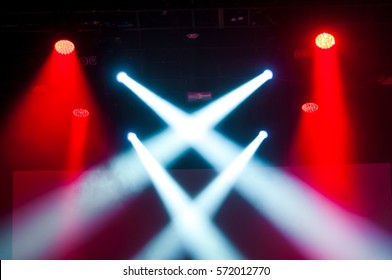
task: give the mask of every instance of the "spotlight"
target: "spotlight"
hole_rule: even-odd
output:
[[[124,72],[117,73],[117,81],[122,83],[141,99],[161,117],[166,122],[179,133],[184,140],[194,142],[200,139],[213,127],[223,119],[263,84],[273,77],[272,70],[266,69],[263,73],[257,76],[236,89],[218,99],[196,112],[192,117],[162,98],[149,90],[131,78]]]
[[[237,250],[225,237],[206,214],[187,194],[181,187],[167,172],[134,133],[128,133],[128,139],[134,147],[142,163],[149,174],[153,184],[168,213],[173,221],[174,232],[177,232],[179,238],[183,244],[195,259],[238,259],[242,258]]]
[[[302,110],[307,113],[312,113],[318,110],[318,105],[315,103],[309,102],[302,105]]]
[[[116,77],[117,81],[122,82],[124,82],[128,76],[127,75],[125,72],[119,72]]]
[[[265,75],[266,80],[272,79],[273,77],[273,72],[271,70],[267,69],[263,72],[263,75]]]
[[[56,42],[54,48],[55,46],[55,49],[58,53],[63,55],[67,55],[73,52],[75,48],[74,44],[71,41],[67,40],[60,40]]]
[[[73,115],[80,118],[85,118],[89,116],[89,111],[85,109],[81,108],[78,108],[73,110]]]
[[[318,47],[322,49],[328,49],[332,47],[335,43],[335,39],[334,38],[331,34],[325,32],[320,34],[316,37],[315,42]]]
[[[265,131],[263,130],[259,132],[259,136],[263,139],[267,138],[268,137],[268,133]]]
[[[132,132],[129,132],[127,136],[127,139],[132,142],[133,140],[137,138],[136,134]]]

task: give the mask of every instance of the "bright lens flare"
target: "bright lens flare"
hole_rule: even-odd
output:
[[[327,33],[321,33],[316,37],[315,42],[318,47],[322,49],[328,49],[332,47],[335,43],[335,39],[334,38],[331,34]]]
[[[63,55],[67,55],[73,52],[75,48],[74,44],[71,41],[67,40],[60,40],[55,43],[55,49],[58,53]]]

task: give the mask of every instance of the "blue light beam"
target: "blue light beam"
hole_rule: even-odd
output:
[[[194,199],[194,203],[199,210],[211,220],[221,206],[247,164],[263,141],[268,135],[266,131],[261,131],[258,135],[228,167],[216,178]],[[167,225],[154,239],[150,241],[136,257],[136,259],[175,259],[180,257],[183,252],[183,249],[171,225]]]
[[[148,173],[154,185],[172,220],[172,223],[184,245],[194,258],[199,259],[242,259],[241,255],[234,247],[220,232],[211,221],[203,216],[193,202],[177,183],[161,166],[140,141],[134,133],[129,133],[128,138],[133,145]]]
[[[117,80],[122,83],[138,96],[142,100],[161,118],[170,126],[174,129],[179,136],[188,142],[193,142],[203,137],[207,132],[210,129],[222,120],[245,100],[262,85],[267,81],[273,77],[272,72],[267,69],[261,74],[234,90],[228,93],[191,115],[184,112],[160,97],[130,77],[125,72],[120,72],[117,76]]]
[[[274,205],[270,206],[276,211],[269,210],[265,212],[261,211],[260,205],[270,205],[265,198],[276,193],[285,186],[291,186],[295,194],[300,198],[305,197],[310,193],[315,194],[309,186],[305,187],[303,183],[299,184],[297,180],[290,178],[283,172],[274,170],[275,177],[273,181],[279,188],[271,184],[264,184],[269,189],[273,188],[274,190],[265,194],[265,189],[261,187],[255,188],[255,182],[272,182],[270,174],[265,177],[270,179],[266,181],[261,174],[268,175],[261,171],[268,166],[260,161],[252,167],[254,172],[250,172],[251,168],[247,168],[247,175],[241,177],[240,186],[237,190],[263,215],[270,219],[273,224],[281,229],[282,233],[306,254],[314,258],[335,258],[339,259],[352,258],[373,258],[379,256],[391,256],[383,248],[383,244],[390,248],[390,238],[381,233],[370,223],[361,229],[354,227],[341,227],[335,218],[336,225],[330,217],[325,217],[325,213],[329,213],[323,207],[339,213],[345,218],[348,225],[352,216],[343,209],[318,194],[317,198],[325,202],[315,206],[311,200],[300,200],[300,205],[294,204],[290,197],[285,205],[292,205],[291,214],[297,213],[303,223],[299,224],[292,219],[286,219],[287,215],[276,215],[279,213],[287,211],[287,209],[275,209]],[[202,155],[218,171],[223,169],[225,162],[232,160],[239,148],[232,142],[211,129],[196,141],[187,141],[190,145]],[[380,238],[373,238],[370,247],[365,234],[369,230],[373,232],[379,232]],[[322,220],[323,216],[327,222],[322,224],[327,227],[321,231],[314,226],[316,220]],[[328,228],[337,228],[338,234],[330,235],[326,234]],[[174,123],[172,127],[180,135],[184,132],[178,131],[179,127]],[[352,244],[351,250],[343,250],[343,245]],[[208,131],[209,124],[199,122]],[[304,223],[307,227],[305,234],[303,228]],[[261,201],[255,201],[256,196]],[[338,243],[340,246],[331,246]],[[271,201],[275,200],[271,196]]]

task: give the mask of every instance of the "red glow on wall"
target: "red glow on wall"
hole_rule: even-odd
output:
[[[85,149],[83,155],[102,157],[100,151],[105,153],[109,151],[104,122],[94,99],[91,89],[75,52],[66,56],[59,55],[54,49],[37,73],[32,73],[31,83],[10,111],[3,130],[6,136],[3,140],[3,145],[8,162],[22,169],[41,167],[39,168],[63,169],[68,167],[69,161],[68,157],[73,145],[72,143],[73,118],[76,118],[72,113],[75,108],[88,108],[90,113],[94,113],[94,118],[89,118],[89,125],[84,132],[87,142],[91,138],[95,139]]]
[[[70,170],[81,170],[85,167],[86,159],[85,160],[86,155],[85,151],[87,142],[88,120],[89,120],[88,116],[89,114],[87,110],[83,109],[77,109],[73,111],[73,117],[71,123],[71,127],[69,137],[69,141],[67,169]]]
[[[73,52],[75,48],[74,44],[71,41],[67,40],[60,40],[56,42],[54,46],[55,50],[60,54],[65,55],[67,55]]]
[[[327,51],[315,46],[314,54],[313,77],[313,88],[311,94],[311,99],[323,110],[317,110],[317,114],[312,114],[312,117],[308,117],[308,114],[302,114],[299,121],[294,141],[292,147],[292,160],[299,164],[326,165],[334,166],[349,163],[352,156],[353,143],[345,99],[345,92],[339,66],[338,53],[336,48],[332,48]],[[351,189],[355,184],[351,181],[352,176],[341,172],[342,169],[334,168],[334,173],[330,174],[331,178],[316,178],[315,181],[324,182],[323,185],[314,186],[326,195],[341,202],[350,200],[349,196],[355,196],[355,190]],[[337,177],[342,182],[339,186],[334,184]],[[313,174],[312,177],[317,177],[317,174]],[[321,177],[326,174],[320,174]]]
[[[300,160],[312,162],[333,163],[347,162],[350,158],[350,128],[348,122],[347,108],[346,108],[343,85],[340,72],[336,48],[326,52],[319,48],[315,48],[314,56],[313,75],[313,89],[311,95],[314,101],[322,110],[318,110],[316,115],[311,118],[304,117],[300,119],[297,134],[297,149],[302,149]],[[307,158],[303,158],[304,153],[308,155]]]

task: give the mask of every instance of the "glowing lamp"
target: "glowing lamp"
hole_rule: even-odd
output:
[[[137,139],[137,137],[135,133],[131,132],[129,132],[127,136],[128,140],[131,141],[135,139]]]
[[[63,55],[67,55],[73,52],[75,48],[74,44],[71,41],[67,40],[60,40],[56,42],[54,48],[55,46],[55,49],[58,53]]]
[[[318,47],[322,49],[328,49],[332,47],[335,43],[335,39],[334,38],[331,34],[327,33],[321,33],[316,37],[315,42]]]
[[[309,102],[302,105],[302,110],[307,113],[313,113],[317,111],[318,109],[318,105],[315,103]]]
[[[259,132],[259,136],[263,138],[264,139],[268,137],[268,133],[265,131],[263,130]]]
[[[124,72],[119,72],[116,76],[117,81],[122,82],[124,82],[126,80],[127,76],[128,75]]]
[[[74,109],[73,111],[73,115],[80,118],[85,118],[89,116],[89,111],[85,109],[79,108],[78,109]]]

